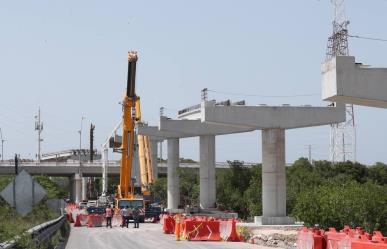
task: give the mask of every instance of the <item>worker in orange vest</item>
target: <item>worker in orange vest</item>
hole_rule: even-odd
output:
[[[106,227],[109,227],[109,225],[111,229],[112,227],[112,223],[113,211],[111,207],[112,206],[107,206],[107,208],[105,210],[106,223]]]

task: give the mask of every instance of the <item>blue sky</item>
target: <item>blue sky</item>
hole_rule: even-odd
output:
[[[141,96],[143,118],[151,124],[157,124],[160,106],[164,106],[168,115],[174,118],[177,110],[198,103],[200,99],[200,90],[204,88],[226,92],[269,95],[290,95],[320,93],[320,65],[325,56],[327,38],[331,30],[332,8],[328,0],[270,1],[47,1],[0,1],[0,124],[5,140],[5,157],[10,158],[15,153],[20,153],[22,157],[33,158],[37,150],[37,135],[34,129],[34,118],[40,105],[44,125],[42,151],[48,152],[78,147],[80,122],[82,116],[86,117],[84,127],[88,128],[91,122],[96,125],[95,144],[99,147],[121,117],[120,103],[126,83],[128,50],[137,50],[139,54],[137,77],[137,93]],[[386,110],[373,108],[355,107],[357,128],[357,161],[369,164],[379,161],[387,162],[387,133],[384,128],[387,121]],[[387,1],[381,0],[363,1],[347,0],[347,15],[351,22],[350,34],[386,38],[387,32],[385,28]],[[312,144],[312,156],[316,159],[328,159],[329,127],[287,130],[286,151],[287,161],[291,162],[302,156],[307,156],[307,145]],[[217,137],[217,161],[237,159],[252,162],[261,162],[261,132],[249,133]],[[350,54],[356,56],[357,61],[376,66],[387,66],[387,43],[350,39]],[[208,97],[220,100],[230,98],[234,100],[245,99],[251,105],[261,104],[324,105],[319,95],[294,98],[267,98],[232,96],[210,92]],[[198,159],[198,139],[182,139],[181,144],[181,156]],[[84,146],[88,146],[88,131],[84,129]]]

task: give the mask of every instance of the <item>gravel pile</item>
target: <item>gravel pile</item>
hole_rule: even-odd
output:
[[[296,242],[297,236],[292,234],[293,235],[287,235],[276,233],[272,233],[274,234],[259,234],[253,235],[250,239],[250,243],[271,247],[276,247],[283,248],[292,249],[296,248]]]

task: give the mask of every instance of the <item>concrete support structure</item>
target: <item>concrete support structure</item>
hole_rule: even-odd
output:
[[[200,208],[205,209],[212,208],[216,208],[216,185],[215,168],[216,164],[215,159],[215,135],[201,135],[200,138],[200,199]]]
[[[105,194],[107,193],[108,179],[108,148],[103,147],[102,156],[102,193]]]
[[[168,142],[168,194],[171,194],[172,200],[178,198],[173,186],[177,186],[174,181],[179,179],[174,176],[175,169],[170,164],[172,154],[170,154],[170,140],[173,139],[200,136],[200,207],[203,209],[211,208],[215,207],[216,197],[215,161],[215,135],[227,134],[250,131],[253,130],[251,128],[227,126],[202,123],[200,120],[175,120],[164,117],[160,117],[160,122],[159,127],[149,126],[139,127],[138,132],[143,135],[148,135],[151,139],[160,138],[167,138]],[[170,207],[169,202],[169,196],[168,199],[168,208]],[[177,207],[179,203],[173,206]],[[173,199],[172,195],[176,195]]]
[[[333,102],[352,104],[374,107],[387,108],[387,68],[375,68],[357,63],[355,61],[355,57],[351,56],[337,56],[323,63],[321,68],[322,78],[322,99]]]
[[[167,138],[168,160],[167,164],[168,166],[167,183],[167,209],[177,209],[180,203],[179,179],[177,170],[179,166],[179,138]]]
[[[263,216],[258,219],[261,224],[266,225],[285,225],[294,223],[294,219],[286,216],[286,186],[285,163],[285,130],[289,129],[325,125],[343,122],[345,119],[345,109],[344,104],[336,107],[288,106],[290,105],[278,106],[247,106],[229,103],[227,105],[217,104],[213,101],[207,101],[198,106],[187,108],[180,112],[179,118],[188,119],[183,121],[200,121],[203,126],[207,125],[210,127],[207,131],[214,127],[213,133],[216,129],[240,129],[239,132],[257,130],[262,130],[262,159],[263,163],[262,174],[262,190]],[[206,182],[203,177],[204,187]],[[202,200],[202,191],[201,193],[201,202]],[[201,158],[205,156],[201,154]],[[203,192],[203,197],[206,196]],[[162,122],[160,126],[162,129]]]
[[[159,140],[155,140],[151,138],[150,137],[151,149],[152,166],[154,178],[156,180],[158,177],[158,166],[157,168],[158,162],[158,144]]]
[[[78,174],[74,174],[71,181],[72,183],[72,201],[73,201],[77,204],[82,201],[82,179],[80,175]]]
[[[264,129],[262,132],[262,210],[263,214],[262,221],[263,224],[271,224],[275,223],[279,224],[288,223],[286,220],[286,185],[285,162],[285,129]]]
[[[82,185],[82,192],[81,194],[82,200],[85,200],[89,199],[87,197],[87,188],[88,178],[86,177],[82,177],[81,183]]]

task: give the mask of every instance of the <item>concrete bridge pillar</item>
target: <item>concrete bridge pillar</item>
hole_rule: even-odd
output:
[[[102,155],[103,166],[102,167],[102,193],[106,194],[107,193],[108,181],[108,171],[107,173],[108,167],[108,150],[107,148],[103,148]]]
[[[87,196],[87,188],[88,178],[86,177],[82,177],[82,200],[86,200],[88,199]]]
[[[167,163],[167,209],[177,209],[180,203],[179,177],[177,170],[179,166],[179,138],[167,138],[167,145],[168,152]]]
[[[159,141],[150,139],[151,146],[151,150],[152,166],[154,178],[156,180],[158,177],[158,155],[157,157],[158,142]]]
[[[262,132],[262,203],[263,209],[262,224],[272,225],[279,224],[290,224],[294,222],[293,218],[286,217],[286,184],[285,161],[285,129],[264,129]]]
[[[200,137],[200,208],[204,209],[211,208],[215,208],[216,202],[216,188],[215,165],[216,167],[215,158],[215,135],[204,135]]]
[[[79,204],[80,201],[81,203],[82,187],[82,180],[80,175],[78,174],[74,174],[71,180],[72,184],[71,199],[73,201],[77,204]]]

